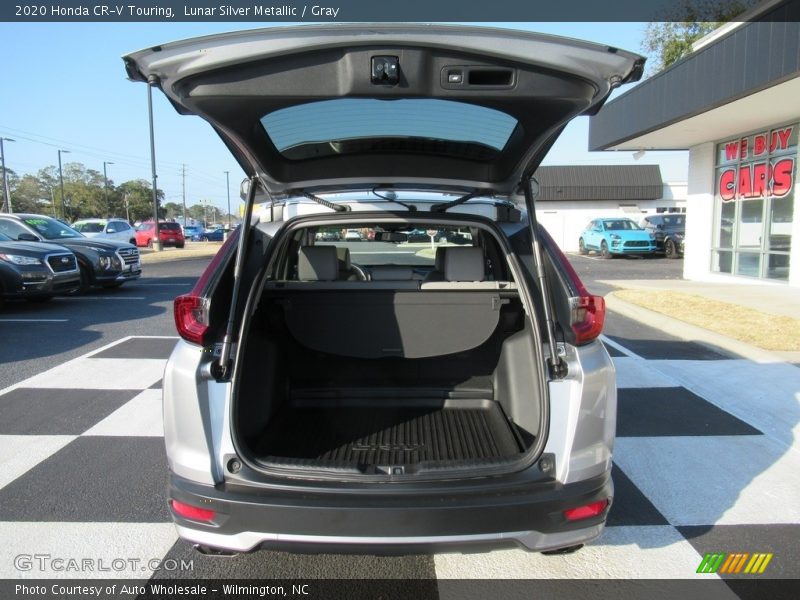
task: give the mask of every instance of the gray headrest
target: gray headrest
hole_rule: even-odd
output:
[[[351,261],[350,252],[347,247],[336,247],[336,250],[339,263],[339,270],[351,270]]]
[[[484,261],[482,248],[476,247],[449,247],[445,255],[445,280],[454,282],[465,281],[483,281],[485,277]]]
[[[306,246],[300,248],[298,259],[298,279],[306,281],[332,281],[338,278],[339,265],[335,246]]]
[[[375,266],[370,269],[371,280],[376,281],[405,281],[413,279],[413,270],[411,267],[397,266]]]
[[[440,246],[436,248],[435,259],[435,264],[434,268],[435,270],[443,273],[445,266],[445,256],[447,247]]]

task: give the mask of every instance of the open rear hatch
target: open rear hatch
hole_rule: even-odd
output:
[[[217,377],[228,381],[234,363],[232,434],[239,453],[253,468],[284,468],[369,475],[419,473],[441,469],[487,475],[492,465],[517,464],[542,450],[548,404],[543,343],[549,347],[550,376],[558,376],[551,302],[537,236],[531,176],[566,123],[575,116],[596,113],[615,87],[641,77],[643,58],[611,47],[513,30],[432,25],[383,25],[357,24],[243,31],[156,46],[124,57],[129,78],[160,88],[181,113],[199,115],[211,123],[251,179],[244,222],[248,224],[259,187],[270,201],[299,195],[317,199],[347,226],[344,209],[318,198],[326,192],[378,188],[419,189],[508,198],[526,194],[536,274],[513,294],[470,290],[468,302],[490,303],[474,314],[460,305],[437,313],[437,302],[457,302],[451,291],[393,290],[367,289],[348,295],[341,289],[314,289],[304,296],[299,290],[257,287],[266,272],[243,284],[242,273],[257,234],[248,226],[241,232]],[[390,315],[396,330],[384,328],[365,338],[341,327],[342,321],[359,330],[359,302]],[[446,326],[448,314],[460,315],[462,331],[486,333],[468,341]],[[418,311],[404,323],[400,318],[404,301],[418,302]],[[461,202],[441,204],[441,214]],[[311,307],[324,296],[329,303]]]

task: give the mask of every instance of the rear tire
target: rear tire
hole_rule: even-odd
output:
[[[585,245],[583,238],[579,238],[579,254],[583,255],[587,255],[588,254],[588,250]]]
[[[41,296],[33,296],[25,298],[27,302],[36,304],[45,302],[49,301],[54,297],[51,295],[43,295]]]
[[[665,241],[665,254],[666,258],[673,259],[677,259],[679,255],[678,254],[675,244],[670,238]]]
[[[103,284],[103,288],[108,289],[114,289],[118,288],[123,285],[124,282],[112,282],[114,283],[109,283]]]
[[[609,259],[613,258],[613,256],[610,252],[608,248],[608,246],[605,240],[604,239],[601,243],[600,252],[600,256],[604,259]]]
[[[175,247],[182,250],[185,246],[185,244],[180,244]]]
[[[152,249],[153,245],[153,239],[151,238],[147,240],[147,242],[146,247]]]

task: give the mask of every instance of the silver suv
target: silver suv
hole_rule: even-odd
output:
[[[164,421],[170,475],[169,504],[181,537],[207,552],[243,552],[263,547],[309,551],[404,552],[466,549],[475,545],[518,545],[533,551],[569,551],[601,534],[612,500],[611,462],[616,416],[615,374],[610,358],[598,339],[604,319],[604,300],[588,293],[559,249],[535,221],[535,169],[569,119],[596,112],[615,87],[641,77],[643,58],[614,48],[509,30],[437,26],[355,25],[273,29],[234,33],[162,45],[125,56],[128,77],[159,87],[182,113],[199,115],[212,124],[248,174],[244,223],[223,246],[190,293],[175,299],[175,320],[181,338],[168,363],[164,380]],[[350,229],[364,233],[359,242],[341,234]]]

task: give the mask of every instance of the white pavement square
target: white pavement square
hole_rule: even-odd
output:
[[[744,436],[656,437],[620,438],[616,441],[614,460],[671,524],[677,525],[800,523],[800,456],[768,437],[760,435]]]
[[[77,437],[70,435],[0,435],[0,489],[55,453]]]
[[[142,392],[104,419],[82,434],[89,436],[148,436],[163,437],[164,432],[163,428],[162,389],[147,389]]]
[[[703,361],[659,361],[647,361],[650,367],[664,376],[675,380],[681,385],[786,445],[797,449],[796,440],[800,440],[800,368],[784,363],[757,363],[747,360]]]
[[[178,538],[175,529],[171,523],[152,524],[148,523],[0,522],[0,537],[4,542],[0,547],[0,578],[148,578]]]
[[[636,526],[632,527],[608,527],[599,539],[576,553],[558,556],[550,556],[513,549],[481,554],[443,554],[435,556],[436,573],[438,579],[551,578],[592,579],[614,578],[625,579],[632,577],[664,579],[669,578],[693,578],[701,557],[673,526]]]
[[[650,366],[650,362],[639,358],[627,357],[614,357],[613,361],[616,369],[617,383],[618,388],[639,388],[676,387],[680,385],[675,379],[657,371]]]
[[[80,358],[60,365],[24,381],[24,387],[83,389],[118,389],[145,390],[162,379],[166,361],[162,359],[126,359],[104,358]]]

